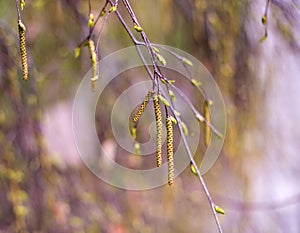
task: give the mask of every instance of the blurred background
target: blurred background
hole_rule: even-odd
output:
[[[87,35],[88,1],[84,0],[28,0],[21,17],[27,28],[27,43],[30,77],[28,82],[22,81],[18,43],[16,2],[0,0],[0,7],[0,216],[0,232],[101,232],[105,233],[164,232],[218,232],[206,198],[198,181],[188,168],[176,179],[173,187],[166,186],[146,191],[132,191],[115,188],[103,182],[91,173],[80,159],[72,136],[72,103],[77,86],[91,66],[87,48],[83,49],[79,58],[74,58],[73,50]],[[300,233],[299,209],[300,205],[300,155],[300,97],[300,49],[300,2],[296,0],[284,1],[272,0],[268,13],[268,38],[263,43],[259,42],[265,30],[261,20],[265,10],[266,1],[226,0],[207,1],[203,0],[159,0],[145,1],[131,0],[131,4],[151,42],[169,45],[184,50],[198,58],[213,75],[223,95],[227,112],[227,132],[223,150],[215,165],[204,177],[214,201],[227,212],[220,219],[224,232],[276,232]],[[101,57],[133,44],[115,15],[111,15],[105,26],[99,49]],[[109,123],[102,118],[104,106],[98,106],[96,121],[99,138],[112,157],[123,155],[122,163],[128,166],[139,167],[141,163],[140,158],[126,160],[126,152],[121,150],[113,139]],[[128,78],[111,84],[111,90],[105,94],[108,99],[113,98],[135,79]],[[104,1],[92,1],[92,12],[96,15],[102,8]],[[120,10],[131,26],[129,18],[120,3]]]

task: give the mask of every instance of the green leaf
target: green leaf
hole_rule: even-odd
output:
[[[134,29],[138,32],[142,32],[143,30],[144,29],[140,26],[138,26],[135,22],[134,25]]]
[[[135,151],[136,154],[139,155],[141,154],[140,149],[140,144],[139,143],[135,143],[134,147]]]
[[[213,104],[213,101],[211,100],[207,100],[207,104],[210,106],[214,105]]]
[[[267,21],[267,19],[266,15],[264,15],[261,20],[263,25],[266,25]]]
[[[171,116],[170,117],[170,118],[173,124],[177,124],[177,121],[175,117]]]
[[[74,50],[74,57],[77,58],[79,57],[81,50],[81,48],[80,47],[76,47]]]
[[[103,9],[100,14],[100,17],[103,17],[105,15],[106,11],[107,10]]]
[[[225,215],[225,211],[220,207],[216,205],[214,205],[214,208],[216,212],[220,214]]]
[[[166,106],[170,106],[170,102],[169,104],[168,99],[167,101],[164,97],[159,94],[158,97],[161,103],[162,103]]]
[[[201,114],[197,113],[195,116],[198,121],[200,122],[204,122],[205,120],[205,119]]]
[[[116,4],[112,6],[111,7],[109,10],[110,13],[112,13],[116,11],[118,6],[118,4]]]
[[[169,95],[172,100],[172,101],[176,101],[176,97],[173,91],[171,90],[167,91],[169,92]]]
[[[201,82],[200,82],[195,79],[191,79],[192,86],[193,84],[194,86],[199,87],[201,84]]]
[[[265,35],[261,37],[259,41],[262,42],[264,42],[267,38],[267,36]]]
[[[166,66],[166,60],[165,59],[161,54],[157,53],[155,54],[160,63],[164,66]]]
[[[189,60],[186,58],[182,58],[182,62],[189,66],[193,66],[193,63]]]
[[[169,80],[165,78],[161,78],[161,80],[160,78],[161,82],[167,85],[168,84],[174,84],[175,82],[175,80]]]
[[[130,132],[133,139],[135,140],[136,138],[136,128],[134,127],[132,128],[131,128]]]
[[[152,49],[157,53],[159,53],[159,49],[153,46],[152,45]]]
[[[20,2],[20,6],[21,10],[23,10],[26,4],[25,0],[21,0]]]
[[[89,16],[88,24],[88,28],[90,28],[94,27],[94,15],[91,13]]]
[[[181,122],[182,132],[183,130],[184,135],[188,135],[189,132],[187,127],[185,123],[182,121]]]
[[[176,110],[175,110],[173,111],[176,116],[180,116],[182,114]]]
[[[197,176],[198,176],[195,166],[191,163],[190,164],[190,168],[193,174]]]

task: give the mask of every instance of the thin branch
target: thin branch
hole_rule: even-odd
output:
[[[107,0],[102,9],[99,13],[94,23],[94,26],[90,28],[89,33],[86,37],[86,38],[81,41],[81,42],[76,46],[80,48],[81,47],[90,39],[95,29],[96,25],[101,17],[102,16],[102,12],[105,12],[105,10],[109,2],[109,0]],[[91,12],[92,11],[89,11],[89,16]]]
[[[16,6],[18,18],[18,20],[21,20],[21,17],[19,4],[19,0],[16,0]]]
[[[156,61],[153,49],[149,40],[145,32],[143,30],[141,33],[141,36],[148,50],[149,54],[151,58],[152,64],[154,71],[154,77],[158,76],[160,78],[164,77],[163,76],[160,71],[157,64],[156,65]],[[133,23],[139,27],[141,27],[128,1],[126,0],[122,0],[122,1],[130,16],[133,21]],[[157,87],[159,87],[158,79],[157,82]]]
[[[106,15],[103,21],[99,32],[97,37],[98,37],[96,45],[96,49],[97,59],[98,57],[98,52],[100,40],[102,34],[104,29],[104,27],[107,21],[110,14],[111,14],[110,10]]]
[[[133,34],[126,23],[122,16],[118,10],[115,11],[115,12],[121,23],[127,32],[129,36],[135,45],[144,45],[144,43],[138,41]],[[144,57],[142,54],[141,50],[140,50],[139,46],[136,46],[137,52],[141,59],[143,64],[144,64],[144,68],[145,68],[150,78],[154,81],[154,78],[153,73],[148,66]],[[111,0],[107,0],[111,3],[112,5],[112,1]]]
[[[106,1],[103,7],[102,8],[102,9],[99,13],[95,21],[95,25],[96,25],[98,21],[101,17],[103,13],[105,13],[107,5],[108,5],[109,1],[107,0]]]
[[[268,10],[270,2],[270,0],[267,0],[266,3],[264,16],[268,17],[267,16]]]
[[[265,10],[264,14],[262,18],[262,23],[265,27],[265,31],[263,37],[259,40],[262,42],[267,39],[268,35],[268,17],[267,17],[270,1],[271,0],[267,0],[266,3]]]
[[[178,127],[184,144],[186,151],[189,157],[190,161],[196,170],[197,176],[203,188],[205,194],[210,204],[211,209],[213,213],[213,215],[219,231],[219,233],[222,233],[222,229],[218,218],[217,213],[215,209],[215,205],[210,194],[203,178],[193,157],[187,142],[187,140],[184,134],[181,124],[182,121],[180,117],[175,114],[175,110],[176,111],[173,106],[170,106],[171,109],[174,115],[174,116],[178,123]]]
[[[164,91],[159,89],[160,81],[165,81],[167,89],[168,91],[170,87],[176,91],[179,95],[191,108],[195,114],[200,114],[195,108],[190,101],[176,86],[172,84],[168,84],[168,80],[161,72],[159,67],[156,63],[155,52],[145,32],[144,31],[140,31],[143,42],[139,42],[133,34],[120,13],[117,8],[115,12],[118,18],[130,37],[134,44],[147,72],[149,76],[153,82],[153,91],[155,86],[157,87],[157,93],[163,92],[162,96],[165,98],[169,95],[164,95]],[[219,232],[222,233],[221,225],[220,225],[214,203],[211,197],[207,187],[199,170],[192,155],[182,128],[181,123],[181,118],[175,114],[175,109],[174,104],[171,98],[171,105],[167,107],[172,111],[174,116],[178,123],[179,130],[185,147],[188,155],[191,162],[195,168],[197,175],[205,194],[207,197],[211,207]],[[128,1],[126,0],[122,0],[122,1],[130,16],[134,24],[141,28],[141,27]],[[153,73],[147,64],[145,58],[142,53],[139,45],[144,45],[147,49],[152,63]],[[170,51],[172,54],[180,60],[183,61],[183,58],[176,54]],[[103,29],[103,26],[106,21],[108,16],[106,16],[100,30],[100,36]],[[113,6],[114,4],[112,0],[107,0],[106,5],[108,2]],[[217,134],[219,132],[210,125],[213,131]],[[205,123],[208,124],[208,122],[203,118]],[[99,42],[96,46],[98,47]]]
[[[88,8],[89,10],[88,11],[90,16],[91,12],[91,0],[88,0]]]

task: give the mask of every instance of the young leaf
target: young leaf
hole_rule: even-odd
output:
[[[189,132],[187,127],[185,123],[182,121],[181,120],[181,125],[183,133],[186,135],[188,135]]]
[[[175,110],[173,111],[176,116],[180,116],[182,114],[176,110]]]
[[[176,101],[176,97],[173,91],[171,90],[167,91],[169,92],[169,95],[172,100],[172,101]]]
[[[139,155],[141,154],[140,149],[140,144],[139,143],[135,143],[134,147],[135,151],[136,154]]]
[[[191,79],[192,86],[193,85],[197,87],[199,87],[201,84],[202,83],[194,79]]]
[[[152,49],[157,53],[159,53],[159,49],[153,46],[152,45]]]
[[[103,17],[105,15],[106,11],[107,10],[103,9],[100,14],[100,17]]]
[[[74,50],[74,57],[77,58],[79,57],[81,50],[81,48],[80,47],[76,47]]]
[[[173,124],[177,124],[177,120],[174,118],[176,117],[170,116],[171,120]]]
[[[143,30],[144,29],[140,26],[138,26],[135,22],[134,25],[134,29],[138,32],[142,32]]]
[[[160,63],[164,66],[166,66],[166,60],[165,59],[161,54],[157,53],[155,54]]]
[[[265,35],[261,37],[259,41],[262,42],[264,42],[267,38],[267,36]]]
[[[195,116],[198,121],[202,123],[203,121],[204,123],[205,119],[201,114],[197,113]]]
[[[111,7],[109,10],[110,13],[112,13],[116,11],[118,6],[118,4],[116,4],[112,6]]]
[[[214,208],[216,212],[220,214],[225,215],[225,211],[220,207],[216,205],[214,205]]]
[[[158,97],[161,103],[162,103],[166,106],[170,106],[170,102],[169,104],[168,99],[167,101],[164,97],[159,94]]]
[[[193,174],[197,176],[198,176],[195,166],[191,163],[190,164],[190,168]]]
[[[20,0],[20,6],[21,10],[23,10],[26,4],[25,0]]]
[[[88,28],[90,28],[94,27],[94,15],[91,13],[89,16],[88,24]]]
[[[182,58],[182,62],[189,66],[193,66],[193,63],[189,60],[186,58]]]
[[[136,138],[136,128],[134,127],[132,128],[131,128],[130,132],[133,139],[135,140]]]
[[[266,25],[267,21],[267,19],[266,15],[264,15],[261,20],[262,20],[262,24],[265,25]]]

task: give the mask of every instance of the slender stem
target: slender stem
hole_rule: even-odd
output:
[[[99,13],[95,21],[95,25],[96,25],[102,14],[102,12],[104,12],[109,2],[108,0],[106,0],[106,1],[103,7],[102,8],[102,9]]]
[[[270,0],[267,0],[266,2],[265,11],[264,15],[267,17],[268,7],[269,9]]]
[[[265,24],[265,33],[264,37],[266,38],[268,35],[268,19],[267,18],[268,12],[270,1],[271,0],[267,0],[266,3],[264,15],[265,21],[266,19]]]
[[[96,50],[97,58],[99,57],[98,54],[99,45],[101,36],[103,32],[104,28],[105,25],[111,12],[108,12],[105,17],[102,23],[99,33],[98,32],[98,37],[96,45]]]
[[[154,72],[159,78],[163,77],[163,76],[160,71],[156,63],[156,61],[153,49],[149,40],[145,32],[143,31],[142,30],[141,34],[143,41],[144,41],[147,48],[150,56],[151,58],[152,64],[154,71]],[[126,0],[122,0],[122,1],[130,16],[133,21],[133,23],[137,25],[138,27],[142,27],[141,26],[138,21],[128,1]],[[157,81],[157,85],[158,87],[158,83]]]
[[[89,10],[88,11],[90,16],[91,12],[91,0],[88,1],[88,6]]]
[[[222,230],[221,225],[218,218],[217,213],[215,209],[215,205],[210,194],[203,178],[192,155],[185,136],[181,125],[181,118],[175,114],[174,114],[175,110],[173,106],[171,105],[170,107],[176,119],[177,120],[180,133],[181,136],[186,150],[189,157],[190,161],[196,170],[197,176],[203,188],[205,194],[210,204],[211,209],[213,213],[213,215],[219,231],[219,233],[222,233]]]
[[[90,28],[89,33],[85,39],[76,46],[79,47],[83,46],[83,44],[85,44],[91,37],[94,31],[96,25],[101,16],[101,12],[103,12],[107,6],[109,2],[109,0],[107,0],[102,9],[99,13],[94,23],[94,26]],[[90,10],[89,15],[91,12]]]
[[[144,43],[138,41],[133,34],[126,23],[122,16],[118,10],[115,11],[115,12],[121,23],[127,32],[129,36],[135,45],[144,45]],[[136,48],[140,58],[141,58],[143,65],[144,63],[144,68],[145,68],[150,78],[154,81],[154,78],[153,73],[148,66],[139,46],[136,46]],[[111,3],[109,4],[112,4],[112,2],[111,0],[107,0]]]
[[[182,123],[181,117],[176,114],[175,113],[176,110],[174,104],[174,102],[171,97],[170,100],[171,104],[169,107],[178,123],[177,123],[180,133],[182,139],[186,150],[189,157],[190,161],[196,170],[197,176],[202,186],[206,196],[208,200],[213,213],[214,218],[218,228],[219,233],[222,233],[222,230],[221,225],[218,218],[217,213],[215,209],[215,205],[210,194],[203,178],[193,157],[187,142],[187,140],[182,128],[181,121]]]
[[[21,20],[21,17],[19,5],[19,0],[16,0],[16,6],[18,18],[18,20]]]

